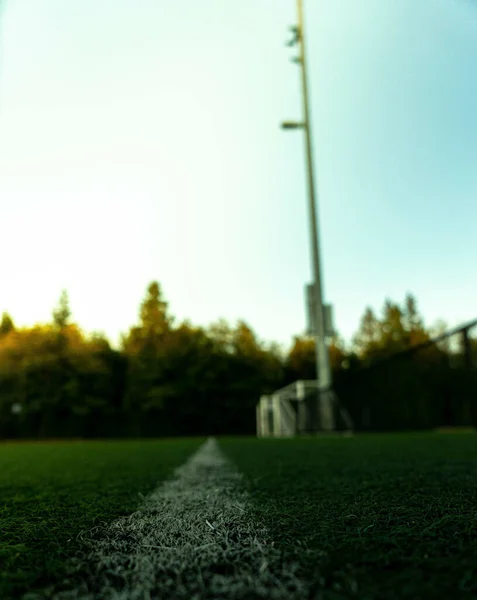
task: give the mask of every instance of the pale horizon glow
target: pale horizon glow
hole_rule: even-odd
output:
[[[205,326],[223,317],[232,324],[243,318],[262,339],[288,345],[306,326],[304,287],[311,277],[303,133],[281,131],[280,122],[302,118],[298,69],[289,60],[294,51],[286,48],[287,27],[295,23],[295,0],[186,0],[176,3],[147,0],[86,0],[76,4],[61,0],[6,0],[0,23],[0,173],[2,274],[0,281],[0,312],[8,311],[18,327],[48,322],[64,287],[68,291],[74,320],[85,332],[104,331],[113,346],[138,318],[139,305],[151,280],[158,280],[176,320]],[[464,0],[361,0],[305,1],[312,118],[319,199],[319,224],[325,301],[333,304],[336,329],[349,342],[368,304],[379,314],[386,297],[402,304],[407,291],[414,293],[427,326],[442,318],[451,327],[477,318],[477,291],[474,262],[477,246],[477,129],[475,57],[477,52],[477,8]]]

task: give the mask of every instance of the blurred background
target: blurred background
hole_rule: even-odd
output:
[[[314,379],[314,341],[305,334],[305,288],[310,272],[303,138],[279,129],[281,120],[301,118],[301,100],[297,66],[290,62],[287,27],[296,22],[295,3],[289,0],[155,2],[151,0],[85,0],[78,4],[56,0],[2,0],[0,29],[0,314],[0,436],[5,437],[85,437],[255,433],[255,404],[261,396],[299,379]],[[477,123],[473,66],[477,45],[477,13],[474,2],[443,0],[385,2],[381,0],[305,2],[311,113],[313,125],[325,299],[333,305],[337,332],[329,347],[336,388],[359,429],[423,428],[474,423],[474,340],[471,326],[418,350],[416,346],[477,319],[477,304],[473,259],[475,252]],[[391,356],[415,348],[398,361]]]

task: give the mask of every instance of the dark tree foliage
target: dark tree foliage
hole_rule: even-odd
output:
[[[0,438],[128,437],[188,435],[255,434],[255,406],[262,394],[268,394],[296,380],[315,378],[315,344],[312,338],[297,335],[288,351],[259,340],[249,324],[239,320],[233,327],[222,319],[204,329],[185,322],[175,325],[159,282],[151,282],[139,307],[138,322],[123,335],[120,350],[113,350],[104,335],[96,333],[88,336],[73,322],[67,292],[63,291],[50,324],[17,329],[8,313],[4,313],[0,323]],[[477,390],[474,359],[477,341],[471,337],[466,341],[462,335],[422,347],[442,327],[428,332],[418,311],[416,299],[408,293],[402,306],[386,299],[380,318],[369,306],[365,311],[350,350],[337,336],[328,345],[336,392],[352,416],[357,430],[424,429],[441,425],[475,423],[476,413],[472,398]]]

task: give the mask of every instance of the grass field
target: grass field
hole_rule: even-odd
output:
[[[310,438],[278,440],[246,438],[220,438],[220,448],[242,473],[251,503],[253,520],[264,523],[285,560],[299,563],[299,576],[309,583],[311,598],[336,599],[347,598],[372,599],[397,598],[457,600],[477,597],[477,435],[463,434],[426,434],[363,435],[350,438]],[[20,598],[26,592],[45,590],[52,581],[59,581],[67,571],[68,560],[81,550],[81,532],[133,512],[141,501],[140,493],[145,496],[199,448],[203,439],[130,442],[92,442],[0,445],[0,595],[1,599]]]
[[[222,447],[246,475],[257,512],[266,520],[274,538],[286,554],[304,555],[301,560],[304,569],[317,588],[324,587],[329,591],[328,599],[356,597],[362,600],[382,598],[445,599],[477,598],[477,438],[475,434],[442,435],[429,433],[357,436],[353,438],[274,440],[223,440]],[[301,546],[309,549],[306,554],[301,552]]]
[[[169,476],[204,440],[190,440],[165,441],[14,443],[0,444],[0,599],[20,598],[24,593],[44,590],[53,582],[61,580],[66,573],[68,559],[81,549],[80,533],[93,527],[102,521],[108,521],[133,512],[141,499],[139,494],[145,495],[152,491],[160,481]]]

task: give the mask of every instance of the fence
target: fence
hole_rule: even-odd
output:
[[[385,431],[433,429],[443,427],[477,427],[477,340],[471,337],[471,332],[477,330],[476,320],[425,343],[377,362],[354,373],[342,373],[335,383],[335,389],[340,400],[350,414],[356,431]]]

